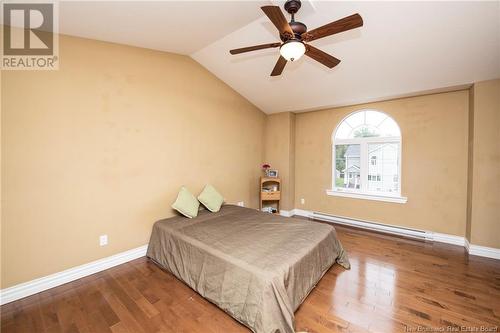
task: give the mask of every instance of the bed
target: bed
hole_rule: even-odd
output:
[[[147,256],[163,268],[170,272],[200,294],[256,333],[294,333],[294,313],[320,279],[335,262],[347,269],[350,267],[346,253],[336,236],[335,229],[330,225],[274,215],[247,208],[225,204],[217,214],[203,209],[196,218],[190,219],[178,216],[158,221],[154,225],[148,249]]]

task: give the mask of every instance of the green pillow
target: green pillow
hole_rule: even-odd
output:
[[[218,212],[224,201],[224,198],[218,193],[214,187],[210,185],[206,185],[204,189],[200,194],[198,197],[198,199],[206,208],[212,212]]]
[[[179,192],[176,200],[172,206],[172,208],[176,210],[183,215],[189,218],[196,217],[198,213],[199,203],[197,199],[183,186],[182,186]]]

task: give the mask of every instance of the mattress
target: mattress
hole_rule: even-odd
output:
[[[347,255],[337,237],[333,226],[300,219],[282,217],[239,206],[224,205],[219,212],[215,213],[204,210],[194,219],[178,216],[158,221],[154,225],[148,249],[147,256],[159,265],[169,271],[197,292],[256,333],[294,333],[294,313],[320,279],[333,264],[337,263],[347,269],[350,267]]]

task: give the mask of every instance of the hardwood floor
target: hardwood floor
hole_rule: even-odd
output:
[[[500,330],[500,261],[476,257],[469,258],[462,247],[435,243],[428,243],[336,226],[339,238],[349,254],[352,267],[348,272],[335,264],[317,285],[296,313],[296,331],[319,332],[415,332],[433,329],[438,333],[440,328],[445,332],[468,332],[489,329],[492,333]],[[165,332],[201,332],[206,333],[251,332],[172,276],[145,258],[142,258],[1,307],[1,332]]]

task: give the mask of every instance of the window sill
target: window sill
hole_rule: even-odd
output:
[[[365,193],[346,191],[340,191],[333,189],[334,190],[328,189],[330,190],[326,190],[326,193],[331,196],[335,196],[351,198],[370,200],[381,201],[386,202],[399,203],[403,204],[407,202],[407,197],[398,196],[376,195],[378,194]]]

